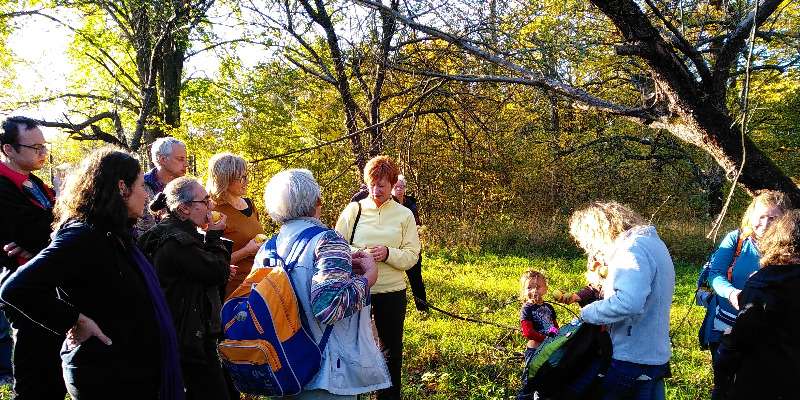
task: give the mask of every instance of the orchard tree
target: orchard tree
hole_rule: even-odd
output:
[[[791,1],[771,0],[730,2],[602,0],[578,1],[548,1],[540,3],[490,2],[488,7],[471,0],[438,2],[434,1],[416,1],[404,3],[404,9],[393,9],[376,0],[354,0],[359,4],[392,16],[421,41],[445,42],[466,57],[474,58],[493,68],[454,71],[402,65],[398,67],[418,74],[465,82],[500,82],[535,87],[568,102],[577,109],[613,115],[653,129],[666,131],[682,141],[696,146],[713,158],[730,179],[742,169],[737,181],[750,193],[765,189],[781,190],[789,194],[796,203],[800,203],[800,191],[788,176],[745,134],[748,121],[743,109],[747,99],[744,80],[751,73],[785,74],[798,69],[800,5]],[[546,32],[538,27],[548,21],[561,32],[561,38],[573,39],[575,58],[571,59],[538,38]],[[613,62],[606,71],[583,68],[583,76],[575,73],[587,59],[587,55],[602,54]],[[755,44],[752,53],[748,43]]]

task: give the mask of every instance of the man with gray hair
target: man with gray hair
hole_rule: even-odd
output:
[[[158,193],[163,191],[164,187],[171,181],[186,174],[188,165],[186,145],[181,141],[172,137],[164,137],[156,140],[151,146],[151,159],[155,167],[144,174],[145,187],[152,201]],[[145,207],[145,211],[137,223],[134,230],[134,236],[138,238],[142,234],[154,226],[160,220],[160,216],[149,211],[148,207]]]

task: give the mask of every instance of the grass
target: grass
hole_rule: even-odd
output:
[[[565,239],[526,241],[510,234],[505,237],[495,237],[493,243],[479,247],[500,250],[495,252],[461,249],[452,251],[436,250],[427,253],[423,262],[423,273],[430,301],[439,307],[462,315],[506,325],[509,329],[455,320],[437,312],[426,315],[417,312],[410,300],[405,326],[404,377],[404,397],[408,399],[512,399],[520,385],[524,340],[516,330],[520,305],[517,299],[519,275],[526,269],[540,269],[548,278],[550,289],[576,290],[582,287],[585,258]],[[708,399],[712,380],[709,353],[698,349],[696,335],[704,310],[691,304],[697,272],[709,245],[702,240],[702,229],[679,224],[660,229],[675,258],[694,260],[690,262],[676,262],[676,285],[671,318],[671,331],[673,336],[672,377],[666,381],[668,399]],[[560,324],[574,318],[565,310],[556,306]],[[0,387],[0,399],[11,399],[10,387]],[[575,313],[579,312],[578,306],[570,306]]]
[[[436,312],[427,316],[416,311],[410,301],[405,331],[404,396],[410,399],[510,399],[519,388],[524,340],[518,332],[487,325],[458,321]],[[548,278],[551,290],[556,288],[573,291],[583,286],[584,258],[575,253],[549,254],[534,254],[523,256],[460,252],[436,252],[427,256],[422,264],[430,302],[452,312],[512,327],[518,326],[519,303],[516,299],[518,291],[518,278],[525,269],[542,270]],[[676,266],[676,287],[671,316],[671,330],[673,337],[672,377],[666,381],[668,399],[699,399],[708,397],[712,379],[709,353],[701,351],[697,345],[696,332],[703,315],[703,310],[691,304],[698,265],[678,262]],[[559,323],[569,322],[574,316],[557,306]],[[574,312],[578,312],[578,306],[570,306]]]

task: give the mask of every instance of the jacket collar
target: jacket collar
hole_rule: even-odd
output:
[[[51,209],[52,205],[55,201],[55,192],[35,175],[30,173],[26,175],[18,172],[12,169],[0,161],[0,176],[5,177],[12,182],[19,191],[25,193],[26,195],[33,204],[43,209]],[[51,203],[50,207],[47,207],[38,201],[22,187],[25,186],[25,182],[29,182],[28,185],[37,185],[42,192]]]
[[[171,212],[162,222],[163,224],[174,227],[184,232],[193,236],[198,236],[197,228],[193,222],[189,219],[181,220],[173,214]]]
[[[366,209],[376,209],[381,210],[391,208],[398,204],[396,200],[392,197],[385,202],[379,206],[377,206],[373,199],[368,197],[361,201],[362,207]]]
[[[12,169],[0,161],[0,176],[3,176],[9,179],[20,190],[22,190],[22,183],[29,179],[30,174],[23,174],[16,171]]]
[[[748,285],[761,288],[796,279],[800,279],[800,265],[768,265],[760,269],[748,279]]]
[[[158,178],[157,172],[157,168],[152,168],[151,170],[144,174],[144,181],[150,188],[154,193],[159,193],[163,191],[165,186]]]

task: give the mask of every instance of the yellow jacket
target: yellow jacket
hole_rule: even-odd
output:
[[[358,206],[355,202],[349,204],[342,212],[338,219],[335,229],[355,248],[363,249],[372,246],[383,245],[388,248],[388,256],[386,262],[377,262],[378,268],[378,280],[371,289],[371,293],[384,293],[398,291],[405,289],[404,271],[409,269],[415,265],[420,253],[421,246],[414,217],[410,210],[391,199],[377,207],[371,198],[367,198],[360,201],[361,207],[361,214],[354,236],[351,241],[351,235],[358,210]]]

